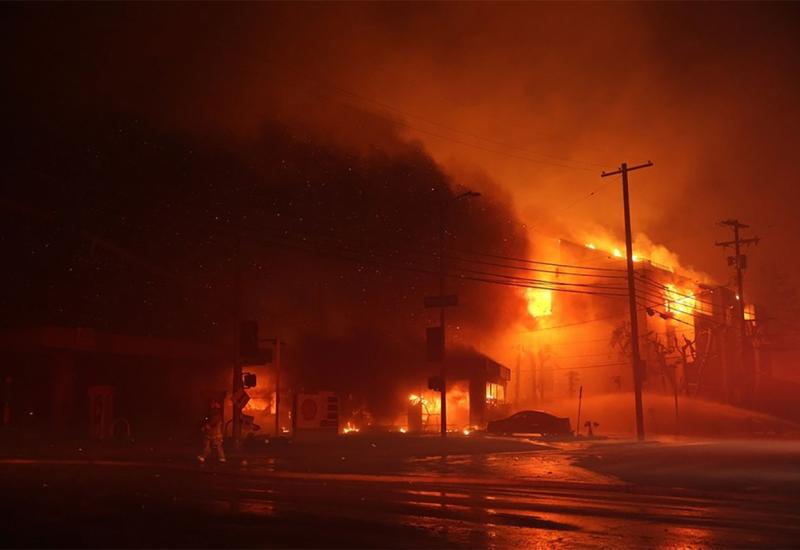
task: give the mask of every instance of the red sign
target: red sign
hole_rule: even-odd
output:
[[[315,419],[317,415],[318,410],[318,406],[315,399],[307,398],[303,400],[300,409],[304,420],[310,421]]]

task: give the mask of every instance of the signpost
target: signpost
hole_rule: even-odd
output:
[[[249,402],[250,398],[246,391],[242,388],[239,388],[232,396],[232,400],[236,410],[241,411],[246,405]]]
[[[458,306],[458,296],[453,294],[447,296],[443,292],[443,277],[441,283],[441,294],[437,296],[429,296],[424,298],[424,304],[426,308],[440,308],[440,325],[436,327],[430,327],[426,329],[427,356],[429,362],[440,362],[440,404],[441,426],[441,434],[444,438],[447,432],[446,407],[446,396],[447,392],[446,383],[445,331],[445,307]]]

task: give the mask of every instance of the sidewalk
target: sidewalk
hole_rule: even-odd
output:
[[[702,441],[661,443],[656,441],[643,443],[621,443],[595,444],[575,453],[576,458],[575,465],[639,485],[685,488],[689,489],[751,493],[767,493],[796,496],[800,494],[800,440],[707,440]]]

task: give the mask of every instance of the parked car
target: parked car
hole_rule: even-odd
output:
[[[525,433],[535,433],[547,436],[554,435],[571,435],[572,432],[569,418],[561,418],[542,411],[520,411],[509,417],[489,422],[487,428],[487,432],[498,434]]]

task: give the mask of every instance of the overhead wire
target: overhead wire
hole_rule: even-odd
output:
[[[449,278],[496,284],[521,288],[529,288],[561,292],[619,297],[623,297],[627,295],[623,286],[614,286],[586,283],[574,283],[519,277],[506,274],[472,269],[461,267],[451,268],[444,274]],[[342,246],[340,242],[336,247],[351,255],[345,259],[381,264],[375,258],[387,258],[386,254],[382,254],[373,250],[360,250]],[[649,289],[640,288],[637,298],[646,302],[645,307],[653,308],[663,306],[662,302],[663,296]],[[395,265],[388,267],[435,275],[440,272],[432,267],[424,268],[419,268],[419,263],[402,258],[390,257],[391,261],[405,261],[407,265],[399,266]],[[309,242],[308,238],[302,238],[302,245],[317,247],[310,250],[306,247],[305,252],[321,252],[327,255],[331,255],[330,248],[320,249],[320,243]],[[686,313],[696,318],[701,318],[716,324],[722,324],[705,316],[701,316],[691,313]],[[676,318],[673,314],[672,318],[678,322],[692,326],[692,324]],[[277,237],[281,239],[292,239],[288,235],[284,234]],[[515,267],[502,265],[503,269]],[[461,258],[460,261],[470,261]],[[370,257],[365,258],[365,254]]]
[[[444,257],[458,261],[473,262],[471,263],[522,271],[553,274],[559,276],[591,277],[598,278],[621,279],[626,279],[626,275],[613,275],[601,273],[579,273],[567,271],[552,270],[522,266],[516,266],[495,262],[491,262],[483,260],[469,259],[463,258],[456,256],[446,256]]]
[[[431,267],[420,267],[418,263],[406,261],[406,265],[394,265],[386,263],[385,259],[379,260],[380,255],[370,251],[365,257],[365,251],[359,251],[351,249],[341,249],[337,252],[332,251],[329,245],[324,248],[320,247],[306,241],[301,244],[294,242],[289,237],[275,237],[268,242],[304,251],[310,253],[335,257],[352,261],[359,261],[365,263],[372,263],[384,267],[434,275],[439,275],[441,272]],[[449,278],[479,282],[483,282],[523,288],[530,288],[599,296],[624,297],[624,294],[611,292],[612,288],[599,288],[596,292],[590,289],[594,287],[569,288],[550,285],[548,281],[544,281],[532,279],[504,280],[500,275],[487,272],[482,276],[478,274],[466,275],[462,272],[449,270],[444,273]],[[397,262],[396,257],[389,260]]]
[[[570,323],[555,326],[545,327],[527,331],[519,331],[522,333],[536,333],[550,330],[554,330],[566,328],[593,323],[616,318],[620,318],[624,316],[623,314],[616,314],[607,316]]]
[[[496,254],[482,252],[478,252],[461,249],[452,249],[458,252],[465,254],[488,257],[534,265],[545,265],[555,267],[562,267],[572,269],[581,269],[597,271],[612,272],[623,272],[626,270],[619,268],[595,267],[576,265],[578,264],[566,264],[544,261],[540,261],[529,259],[517,258]]]
[[[522,271],[538,272],[564,276],[610,278],[625,278],[625,269],[620,268],[598,267],[583,265],[563,263],[510,256],[488,252],[446,247],[445,251],[446,257],[457,261],[478,263]],[[439,251],[438,247],[417,244],[417,249],[406,247],[395,247],[396,251],[418,255],[433,254],[438,255]],[[335,241],[342,241],[334,234],[329,232],[304,228],[304,233]],[[386,246],[384,242],[364,241],[361,236],[347,235],[347,239],[351,241],[361,239],[361,244],[384,247]],[[495,259],[524,265],[492,263],[485,260],[464,257],[464,255]],[[282,220],[289,220],[307,224],[309,219],[301,217],[282,216]],[[540,265],[555,268],[548,270],[540,268],[530,267]],[[252,227],[256,231],[267,227]],[[269,230],[282,230],[278,226]],[[284,233],[290,230],[284,227]],[[573,270],[582,270],[588,273],[585,273]],[[558,271],[562,268],[566,271]]]

